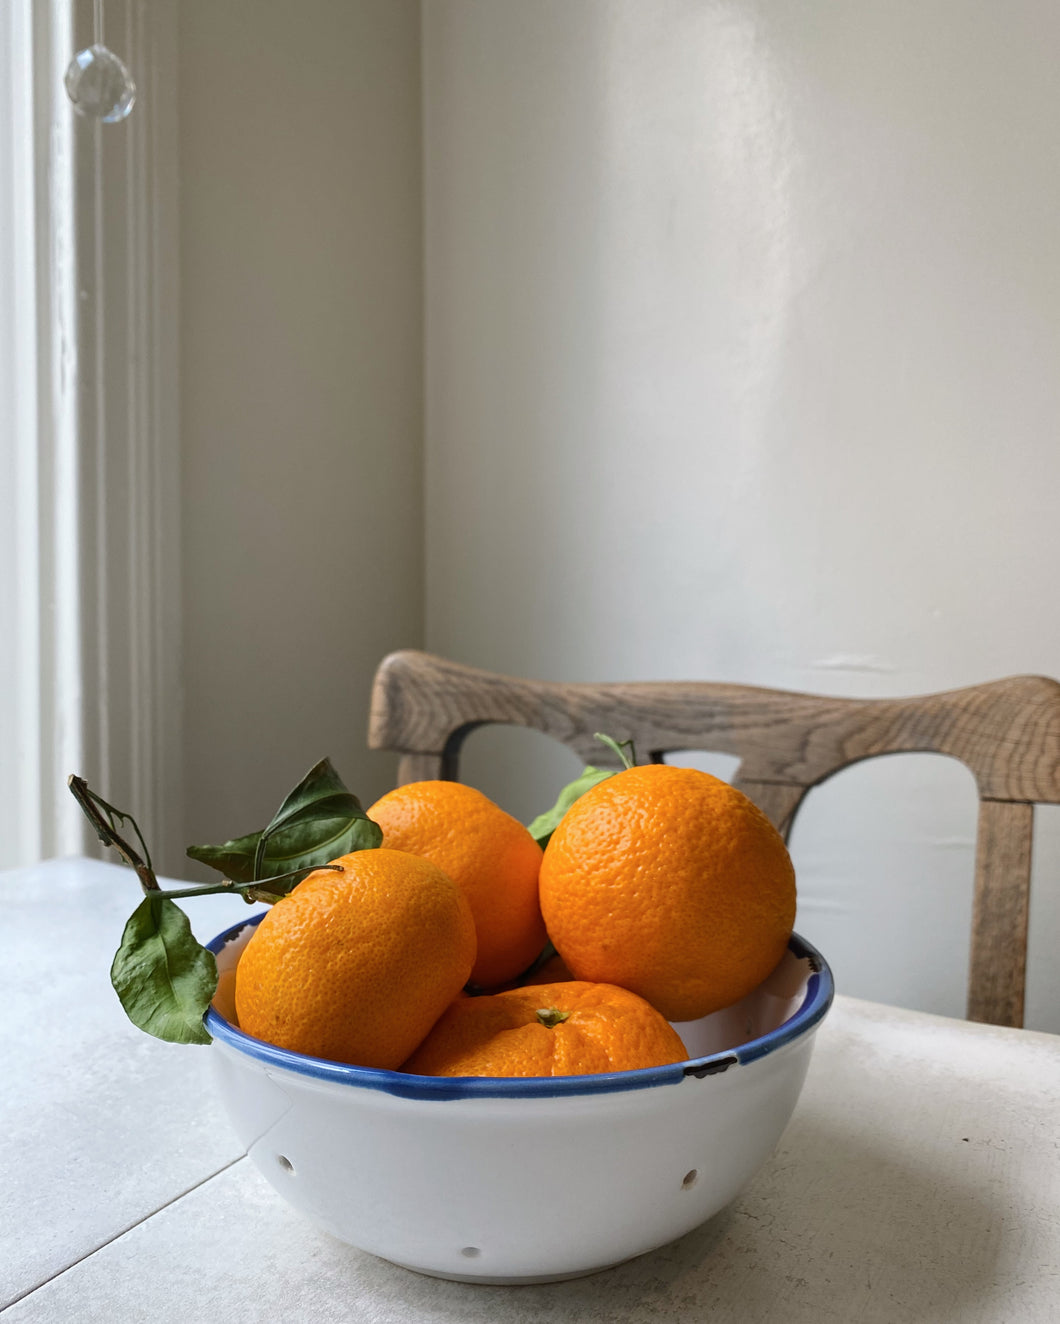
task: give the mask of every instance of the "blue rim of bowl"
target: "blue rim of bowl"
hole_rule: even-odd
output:
[[[797,959],[809,961],[810,972],[800,1007],[777,1028],[734,1047],[678,1063],[632,1071],[549,1078],[428,1077],[381,1069],[360,1067],[295,1053],[245,1034],[211,1006],[204,1015],[204,1025],[214,1040],[268,1066],[335,1084],[371,1089],[410,1099],[435,1100],[470,1098],[537,1098],[610,1093],[679,1084],[689,1077],[701,1078],[722,1073],[732,1066],[749,1064],[779,1050],[815,1029],[829,1010],[835,993],[831,970],[821,953],[803,938],[793,932],[787,948]],[[267,910],[229,927],[205,945],[216,956],[247,929],[257,925]]]

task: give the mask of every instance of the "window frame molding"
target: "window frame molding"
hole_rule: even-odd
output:
[[[137,103],[127,121],[109,126],[75,116],[61,79],[73,52],[92,42],[93,0],[9,0],[16,40],[9,47],[12,64],[29,56],[19,85],[13,137],[23,188],[11,248],[0,256],[20,288],[14,337],[20,392],[16,403],[14,525],[22,552],[15,579],[15,673],[8,715],[18,729],[17,796],[5,810],[17,843],[11,865],[67,854],[103,854],[65,786],[69,773],[80,773],[104,798],[134,813],[157,859],[175,861],[181,853],[182,789],[178,255],[176,81],[178,0],[107,0],[104,40],[128,64],[137,85]]]

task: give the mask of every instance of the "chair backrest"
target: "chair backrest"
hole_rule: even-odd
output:
[[[967,1018],[1007,1026],[1022,1026],[1034,803],[1060,803],[1060,682],[1040,676],[1018,676],[942,693],[909,698],[855,700],[720,683],[651,681],[568,684],[511,678],[408,649],[386,657],[375,674],[368,745],[400,753],[398,782],[432,778],[457,779],[460,746],[469,732],[488,723],[531,727],[564,743],[584,762],[608,767],[608,754],[593,733],[634,740],[638,762],[659,762],[668,753],[693,749],[730,754],[740,760],[733,782],[762,808],[786,837],[806,792],[849,765],[890,752],[935,752],[961,760],[975,776],[979,797]]]

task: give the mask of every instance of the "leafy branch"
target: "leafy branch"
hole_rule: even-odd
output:
[[[214,894],[241,894],[247,902],[277,903],[310,872],[323,868],[342,871],[333,861],[356,850],[378,848],[383,834],[346,787],[327,758],[312,767],[285,799],[265,829],[215,845],[189,846],[187,856],[221,872],[221,882],[165,890],[159,885],[143,835],[133,816],[102,799],[80,776],[70,775],[68,786],[104,846],[115,849],[137,875],[144,897],[126,924],[111,969],[111,981],[130,1020],[146,1032],[170,1042],[209,1043],[203,1017],[215,993],[218,979],[215,956],[197,941],[177,900]],[[616,774],[616,769],[590,767],[562,790],[554,807],[530,823],[529,830],[543,847],[572,803],[598,783]],[[619,741],[598,732],[597,737],[627,770],[635,763],[632,741]]]
[[[69,788],[103,844],[116,850],[136,873],[145,897],[126,924],[111,970],[111,981],[129,1018],[142,1030],[170,1042],[210,1043],[202,1019],[217,989],[216,958],[194,938],[186,914],[175,904],[178,899],[224,893],[242,895],[247,902],[276,903],[310,872],[323,868],[341,872],[341,866],[330,862],[355,850],[378,847],[382,840],[382,830],[368,819],[358,800],[345,787],[328,758],[316,764],[288,796],[265,829],[219,847],[189,847],[188,855],[228,874],[218,883],[164,890],[158,882],[143,835],[132,815],[108,803],[75,774],[68,777]]]

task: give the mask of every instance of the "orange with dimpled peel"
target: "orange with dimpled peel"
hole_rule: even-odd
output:
[[[671,1022],[693,1020],[737,1001],[758,985],[782,959],[796,918],[795,873],[783,838],[749,797],[717,778],[692,768],[653,764],[629,768],[596,785],[572,804],[554,832],[545,851],[540,876],[540,902],[551,941],[576,979],[617,984],[643,996]]]
[[[631,991],[607,985],[570,981],[512,989],[496,994],[463,999],[453,1003],[403,1068],[407,1073],[444,1076],[553,1077],[633,1070],[684,1061],[688,1056],[680,1036],[654,1008]]]
[[[236,969],[235,1004],[239,1027],[247,1034],[297,1053],[367,1067],[397,1069],[467,982],[475,957],[476,941],[471,909],[459,888],[441,869],[419,856],[383,848],[360,850],[335,860],[342,872],[319,870],[310,874],[265,914],[242,952]]]
[[[522,824],[475,788],[461,783],[443,780],[425,780],[402,785],[382,797],[365,812],[383,830],[383,845],[429,858],[455,880],[468,899],[477,928],[478,954],[472,976],[473,982],[486,988],[500,984],[524,972],[545,948],[546,936],[538,899],[538,874],[542,857],[541,847]]]

